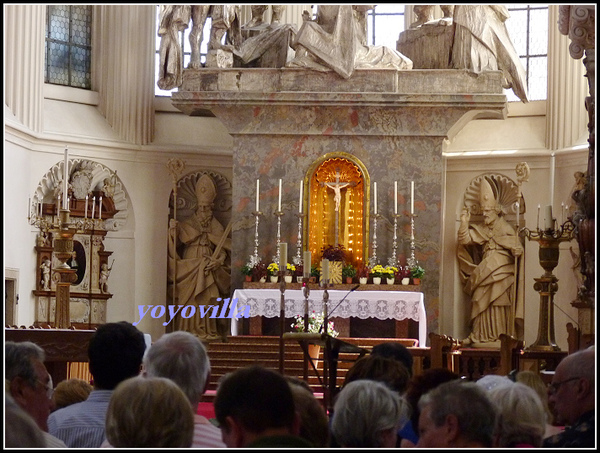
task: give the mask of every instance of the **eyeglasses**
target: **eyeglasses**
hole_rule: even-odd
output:
[[[52,398],[54,390],[52,380],[51,380],[47,383],[42,382],[39,378],[37,381],[37,382],[43,386],[46,392],[47,397],[50,399]]]
[[[550,394],[553,394],[557,392],[561,385],[574,380],[580,379],[580,377],[572,377],[559,382],[556,382],[549,384],[548,390]]]

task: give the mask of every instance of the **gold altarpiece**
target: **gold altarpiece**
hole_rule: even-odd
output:
[[[329,245],[342,245],[346,252],[346,260],[350,262],[357,268],[365,264],[368,253],[368,209],[369,177],[365,167],[359,161],[344,153],[333,153],[324,156],[316,161],[307,173],[306,177],[309,181],[308,199],[309,203],[307,228],[308,232],[308,250],[312,253],[313,264],[319,261],[322,252],[322,248]],[[338,209],[336,211],[336,191],[332,188],[337,186],[340,196]]]

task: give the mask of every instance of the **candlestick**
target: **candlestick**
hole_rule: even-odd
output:
[[[299,213],[302,213],[303,197],[303,180],[301,180],[300,183],[299,203]]]
[[[415,214],[414,213],[414,181],[411,181],[411,215]]]
[[[68,198],[67,200],[68,188],[68,147],[65,147],[64,156],[63,179],[63,208],[64,210],[68,210]]]
[[[259,179],[257,179],[256,182],[256,212],[260,212],[259,207]]]
[[[92,201],[92,210],[91,217],[93,220],[94,216],[95,210],[95,204],[96,198],[97,197],[93,196]]]
[[[554,225],[554,222],[552,216],[552,206],[548,204],[545,208],[545,213],[544,226],[545,230],[552,230]]]
[[[311,265],[311,259],[312,259],[310,251],[306,251],[304,252],[303,261],[303,276],[304,278],[308,278],[310,277]]]
[[[102,207],[102,201],[103,197],[101,195],[99,198],[99,217],[97,218],[101,219]]]
[[[394,183],[394,214],[397,214],[398,212],[398,183],[396,180]]]
[[[28,220],[30,219],[31,215],[31,197],[28,197],[28,209],[27,207],[28,215]]]
[[[537,221],[537,228],[539,231],[539,227],[540,223],[539,225],[540,212],[541,208],[540,204],[538,204]]]
[[[85,207],[84,218],[87,219],[88,207],[88,200],[89,196],[90,195],[86,194],[85,201]]]
[[[287,269],[287,243],[280,243],[279,254],[279,255],[280,263],[279,261],[280,272],[285,272]]]
[[[551,154],[551,158],[550,179],[550,192],[549,190],[550,195],[550,199],[549,201],[551,206],[553,205],[554,197],[554,192],[555,170],[555,154],[553,151]]]
[[[281,211],[281,207],[282,193],[282,179],[279,179],[279,190],[278,207],[278,211]]]
[[[377,214],[377,182],[374,182],[374,214]]]

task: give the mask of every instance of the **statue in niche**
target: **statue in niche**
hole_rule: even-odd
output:
[[[50,278],[51,262],[47,257],[42,263],[40,267],[42,271],[42,278],[41,283],[43,290],[48,291],[50,290]]]
[[[159,10],[159,17],[158,36],[160,37],[159,56],[159,71],[157,84],[161,90],[170,90],[181,85],[182,81],[183,63],[183,56],[181,46],[179,40],[180,32],[187,28],[190,21],[191,9],[191,5],[160,5]]]
[[[219,338],[216,318],[209,316],[213,311],[207,311],[205,316],[200,315],[199,306],[219,305],[217,298],[228,298],[230,287],[230,270],[227,263],[230,259],[231,243],[229,236],[230,226],[226,228],[213,216],[214,201],[217,195],[215,183],[208,174],[204,174],[197,180],[195,188],[196,210],[190,217],[181,222],[171,218],[169,226],[169,267],[168,272],[170,283],[175,284],[175,305],[191,305],[195,307],[195,315],[188,318],[177,316],[175,320],[175,329],[188,331],[204,340],[214,340]],[[178,245],[182,246],[182,252],[178,251]]]
[[[320,71],[327,71],[332,70],[345,79],[350,78],[355,69],[384,68],[393,68],[399,70],[412,69],[412,61],[395,50],[382,46],[368,46],[366,38],[366,13],[374,5],[333,5],[318,5],[317,16],[315,20],[311,20],[309,13],[303,14],[304,21],[298,33],[293,47],[296,51],[296,57],[286,66],[291,67],[302,67]]]
[[[458,252],[460,276],[463,283],[465,293],[470,296],[472,304],[470,319],[471,334],[461,343],[465,346],[499,346],[500,335],[504,333],[522,339],[523,301],[522,283],[523,279],[522,272],[523,266],[518,266],[518,258],[523,254],[523,247],[513,227],[503,218],[505,206],[513,206],[506,189],[497,179],[484,177],[480,179],[479,194],[479,206],[483,219],[483,223],[471,222],[471,210],[466,204],[461,214],[458,235]]]
[[[104,294],[108,293],[108,279],[110,275],[112,268],[112,266],[109,268],[107,263],[103,263],[101,266],[100,270],[99,281],[99,286],[101,293],[105,293]]]

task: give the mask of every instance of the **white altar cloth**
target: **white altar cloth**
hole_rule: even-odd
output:
[[[329,297],[328,308],[328,316],[342,318],[356,317],[362,319],[370,318],[403,320],[411,319],[419,323],[419,346],[424,347],[427,339],[427,324],[423,293],[417,292],[395,291],[356,291],[328,290]],[[233,299],[237,299],[237,306],[250,305],[250,316],[261,316],[272,318],[280,316],[281,293],[279,289],[239,289],[234,291]],[[285,304],[285,317],[292,317],[296,315],[303,315],[305,311],[305,298],[302,290],[286,290],[284,294]],[[308,311],[322,312],[323,304],[323,290],[310,290]],[[234,318],[231,325],[231,335],[237,335],[237,323]]]

